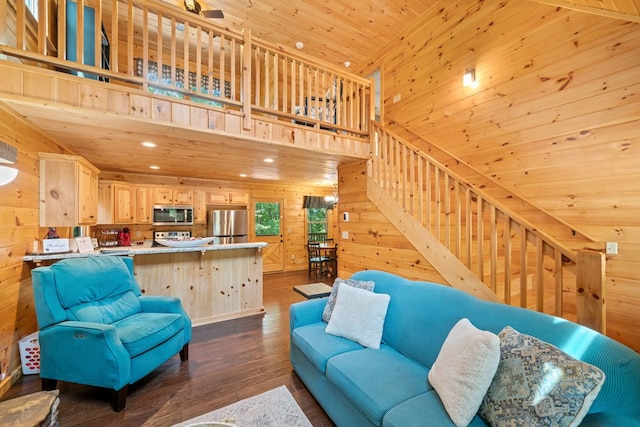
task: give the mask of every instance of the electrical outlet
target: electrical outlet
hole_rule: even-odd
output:
[[[342,237],[342,239],[349,239],[349,232],[347,231],[342,231],[341,235]]]
[[[394,95],[392,99],[392,102],[395,103],[399,102],[401,99],[401,93],[397,93],[399,94]]]
[[[618,247],[617,242],[606,242],[606,254],[613,255],[617,255],[618,253]]]

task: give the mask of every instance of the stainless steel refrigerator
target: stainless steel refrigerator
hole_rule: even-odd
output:
[[[248,210],[213,210],[208,212],[208,229],[214,239],[213,244],[244,243],[248,242]]]

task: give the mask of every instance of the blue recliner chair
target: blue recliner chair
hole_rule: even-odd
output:
[[[162,296],[143,296],[133,274],[133,258],[107,256],[65,259],[50,266],[34,268],[32,274],[36,312],[39,329],[40,357],[42,387],[46,390],[56,389],[57,380],[107,388],[112,390],[112,403],[114,411],[118,412],[125,408],[128,385],[139,380],[178,353],[182,361],[188,360],[188,344],[191,338],[191,323],[178,298]]]

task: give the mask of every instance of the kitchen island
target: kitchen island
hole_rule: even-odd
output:
[[[183,248],[134,246],[112,248],[85,253],[26,255],[23,260],[38,264],[68,258],[92,256],[134,256],[135,276],[144,295],[164,295],[179,297],[184,308],[191,318],[194,326],[242,317],[264,314],[263,287],[262,250],[267,244],[263,242],[211,245]]]

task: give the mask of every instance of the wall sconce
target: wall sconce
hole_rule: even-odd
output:
[[[11,167],[3,165],[5,164],[15,164],[17,161],[17,150],[16,148],[1,141],[0,142],[0,186],[5,185],[13,181],[17,175],[18,169]]]
[[[475,73],[475,69],[467,69],[464,75],[463,76],[463,85],[464,87],[468,87],[475,86],[477,83]]]

